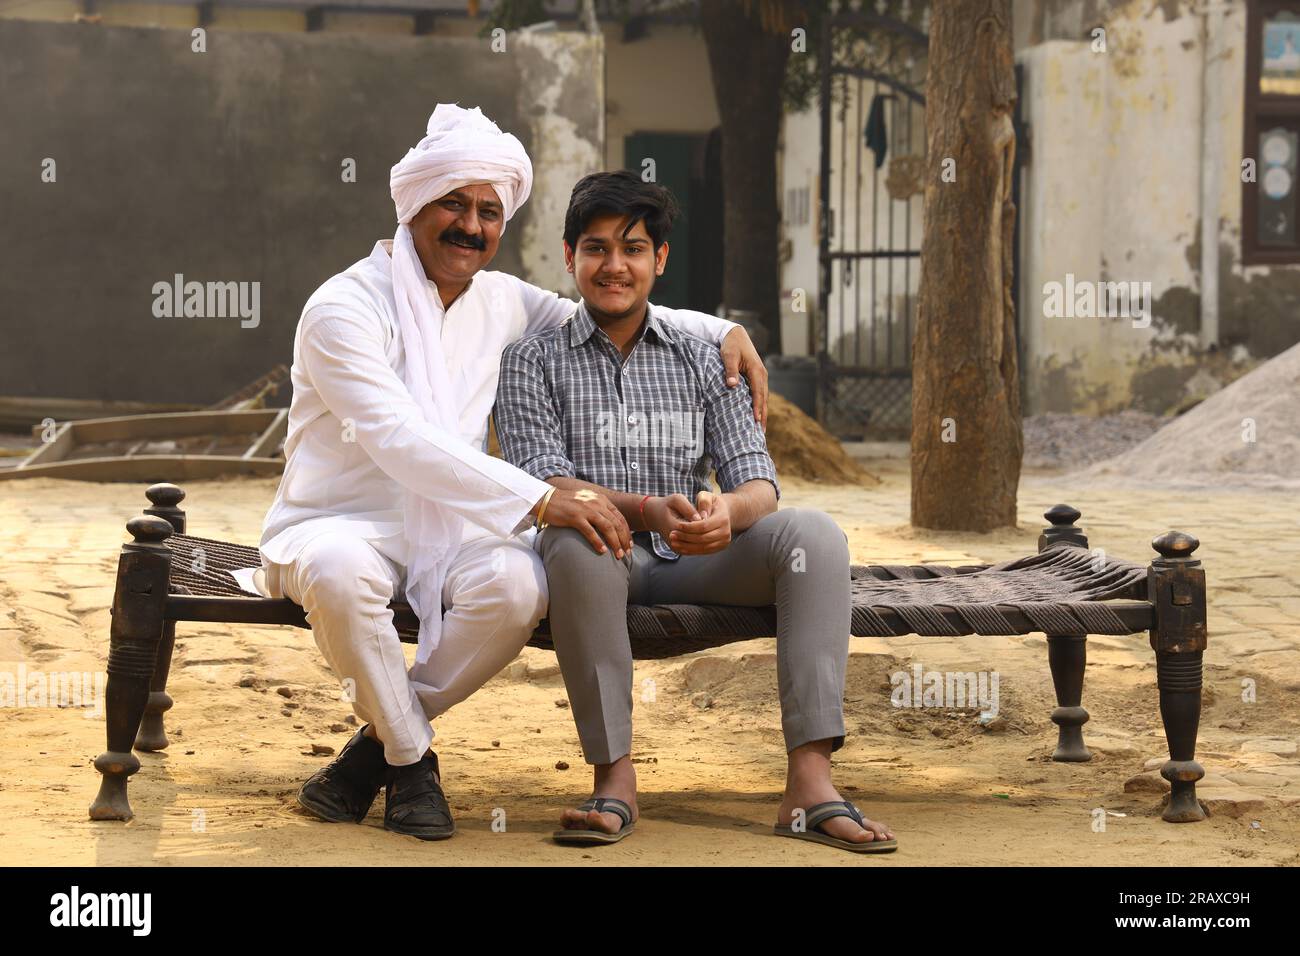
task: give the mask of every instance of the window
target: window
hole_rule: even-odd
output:
[[[810,187],[792,188],[786,189],[786,200],[783,212],[786,225],[790,227],[806,226],[809,222],[810,215]]]
[[[1243,156],[1255,160],[1255,182],[1243,182],[1242,259],[1245,264],[1277,264],[1300,263],[1300,232],[1296,222],[1300,209],[1297,199],[1297,180],[1300,173],[1300,3],[1295,0],[1249,0],[1246,39],[1247,74],[1245,99]]]

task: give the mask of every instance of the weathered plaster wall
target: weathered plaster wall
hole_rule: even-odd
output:
[[[0,20],[0,210],[0,336],[0,394],[210,403],[291,356],[293,334],[303,303],[320,282],[364,256],[395,228],[388,183],[389,169],[423,134],[429,113],[438,101],[478,106],[528,147],[538,173],[532,197],[507,231],[494,265],[547,287],[563,288],[567,280],[558,251],[563,212],[573,181],[599,164],[602,102],[600,40],[568,33],[512,38],[506,53],[493,53],[481,39],[209,31],[207,53],[192,53],[189,31]],[[153,285],[178,273],[188,280],[260,283],[260,324],[244,328],[238,318],[155,319]],[[343,158],[356,159],[356,183],[341,180]],[[41,182],[43,159],[57,161],[57,181]]]
[[[573,186],[584,175],[602,169],[602,147],[604,140],[604,37],[569,32],[514,34],[508,38],[520,71],[517,89],[518,114],[530,125],[535,177],[529,217],[522,230],[522,273],[538,285],[576,297],[576,288],[565,269],[562,244],[564,218]]]
[[[1018,59],[1025,67],[1024,111],[1032,130],[1032,156],[1022,179],[1021,293],[1027,411],[1105,412],[1132,406],[1158,412],[1177,408],[1300,340],[1300,268],[1240,266],[1242,125],[1245,72],[1245,5],[1227,4],[1208,79],[1216,93],[1210,118],[1220,183],[1217,202],[1220,257],[1220,333],[1217,350],[1205,351],[1200,342],[1202,95],[1205,65],[1203,19],[1188,3],[1042,1],[1017,3]],[[1150,282],[1153,302],[1150,328],[1136,328],[1128,318],[1050,318],[1044,315],[1044,283],[1064,282],[1068,272],[1078,280]],[[1096,25],[1106,29],[1106,53],[1093,52],[1089,34]]]

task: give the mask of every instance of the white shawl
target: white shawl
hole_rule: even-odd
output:
[[[480,183],[491,183],[502,205],[504,218],[508,221],[529,196],[532,180],[531,162],[515,136],[504,133],[477,108],[468,110],[449,104],[439,104],[428,121],[427,136],[391,169],[390,186],[399,224],[392,247],[392,277],[404,357],[404,382],[428,420],[451,435],[459,435],[459,416],[464,397],[454,391],[441,348],[443,309],[426,277],[407,224],[424,206],[459,187]],[[442,621],[441,595],[448,567],[460,546],[463,518],[433,500],[408,491],[403,513],[408,547],[406,598],[421,621],[416,662],[425,662],[440,641]]]

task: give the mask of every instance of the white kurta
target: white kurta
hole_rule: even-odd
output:
[[[530,528],[529,512],[549,486],[485,451],[488,418],[494,403],[502,350],[514,340],[558,326],[577,308],[575,303],[501,272],[481,271],[444,314],[441,344],[453,386],[460,389],[459,434],[450,435],[426,420],[403,382],[404,363],[391,277],[390,240],[383,240],[361,261],[325,282],[308,300],[295,335],[291,381],[293,391],[285,446],[286,466],[274,501],[266,516],[260,546],[263,562],[290,563],[313,536],[340,530],[371,541],[399,538],[405,533],[401,505],[404,487],[441,503],[466,519],[463,540],[486,535],[507,537]],[[720,344],[735,323],[689,310],[663,310],[664,317],[682,330]],[[283,598],[258,573],[255,586],[268,597]],[[436,309],[443,309],[435,284],[428,282]],[[395,541],[385,540],[385,550],[392,553]]]

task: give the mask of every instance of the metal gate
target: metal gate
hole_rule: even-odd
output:
[[[924,82],[927,33],[901,19],[885,15],[842,10],[825,17],[821,39],[819,293],[817,331],[818,375],[818,419],[839,438],[905,438],[911,428],[911,350],[919,284],[925,163]]]

